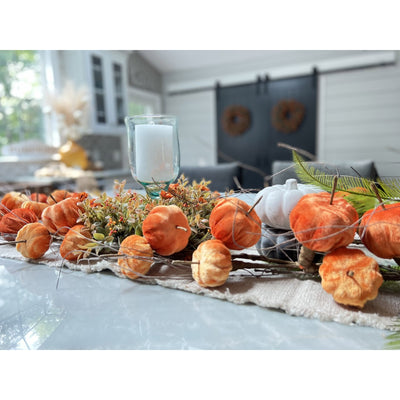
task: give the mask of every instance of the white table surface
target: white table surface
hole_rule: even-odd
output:
[[[343,325],[333,322],[322,322],[318,320],[290,316],[280,311],[267,309],[252,305],[238,305],[224,301],[181,291],[119,278],[108,272],[89,274],[79,271],[63,270],[57,288],[58,270],[44,265],[2,258],[0,253],[0,350],[15,349],[148,349],[167,350],[190,349],[217,350],[308,349],[383,349],[388,331],[365,327]]]

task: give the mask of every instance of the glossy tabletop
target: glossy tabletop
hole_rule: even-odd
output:
[[[322,322],[318,320],[290,316],[282,312],[253,305],[237,305],[226,301],[120,278],[109,272],[88,274],[79,271],[63,270],[60,275],[58,270],[44,265],[6,259],[0,257],[0,349],[155,349],[159,350],[198,349],[232,350],[289,349],[384,349],[388,331],[365,327],[343,325],[333,322]]]

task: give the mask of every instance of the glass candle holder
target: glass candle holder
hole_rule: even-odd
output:
[[[153,198],[159,198],[161,190],[166,190],[170,184],[176,179],[179,173],[180,163],[180,155],[177,124],[177,117],[170,115],[138,115],[125,117],[125,123],[127,128],[128,142],[128,150],[130,169],[133,177],[137,182],[143,186],[149,196]]]

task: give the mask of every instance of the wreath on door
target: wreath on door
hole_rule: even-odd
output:
[[[305,116],[305,106],[300,102],[296,100],[291,99],[287,100],[282,100],[277,103],[273,108],[271,114],[271,121],[274,128],[278,131],[286,134],[288,133],[292,133],[298,130]]]
[[[228,107],[224,110],[221,118],[222,126],[223,130],[228,134],[232,136],[238,136],[242,134],[248,130],[250,126],[251,118],[251,114],[248,108],[240,105],[234,105]]]

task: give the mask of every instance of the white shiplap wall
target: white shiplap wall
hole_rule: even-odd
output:
[[[180,142],[181,158],[181,165],[187,166],[196,165],[200,166],[205,165],[212,165],[216,164],[216,130],[215,126],[216,122],[216,114],[215,95],[213,90],[208,91],[169,96],[165,106],[166,113],[176,115],[178,119],[178,133]]]
[[[318,122],[318,158],[323,161],[363,160],[367,159],[374,160],[381,176],[400,176],[400,147],[400,66],[397,64],[393,66],[386,66],[324,75],[320,76]]]
[[[336,73],[320,74],[319,81],[317,135],[317,155],[319,160],[326,162],[361,160],[375,160],[380,176],[400,176],[400,66],[398,62],[394,65],[368,68]],[[194,165],[215,164],[217,159],[216,138],[216,109],[214,92],[210,90],[188,94],[165,95],[165,112],[178,115],[180,122],[180,132],[182,165]],[[181,76],[189,80],[188,76]]]

